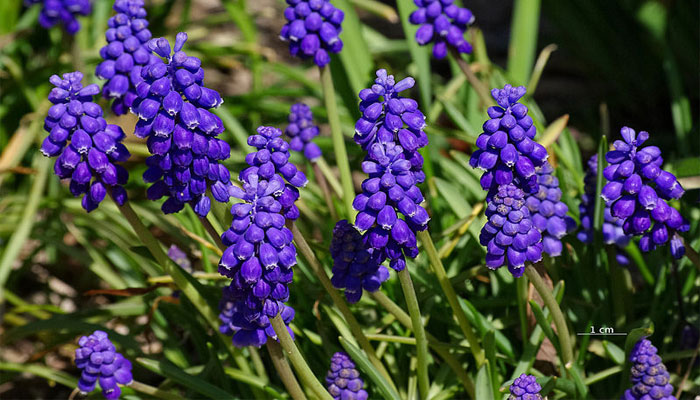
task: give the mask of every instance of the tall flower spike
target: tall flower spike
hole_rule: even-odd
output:
[[[343,11],[334,7],[329,0],[287,0],[288,7],[283,11],[287,22],[283,27],[280,33],[280,39],[289,42],[290,54],[305,59],[313,58],[316,65],[324,68],[330,61],[330,53],[339,53],[343,47],[343,43],[339,36],[342,29],[341,25],[344,18]]]
[[[70,179],[70,192],[77,197],[83,195],[82,206],[88,212],[94,210],[105,197],[109,188],[116,202],[121,206],[128,198],[123,186],[128,180],[128,171],[116,163],[126,161],[131,155],[122,143],[125,135],[119,126],[107,124],[100,106],[92,101],[94,96],[100,92],[99,86],[93,84],[83,87],[81,82],[83,77],[81,71],[63,74],[63,79],[56,75],[51,76],[50,81],[55,87],[51,91],[48,98],[53,105],[49,110],[43,127],[49,134],[44,140],[41,146],[41,152],[47,157],[57,157],[53,170],[60,179]]]
[[[605,178],[609,181],[602,190],[602,199],[611,204],[611,214],[623,221],[622,225],[625,233],[629,235],[641,236],[640,249],[645,252],[650,251],[669,242],[672,255],[676,258],[680,258],[686,253],[682,240],[678,234],[689,230],[689,222],[674,208],[666,202],[672,199],[678,199],[684,194],[684,190],[674,175],[660,168],[663,163],[660,149],[655,146],[641,147],[650,135],[642,130],[638,136],[632,128],[622,127],[621,132],[623,140],[615,140],[614,149],[608,152],[605,157],[609,164],[604,171]]]
[[[96,330],[93,334],[81,337],[78,343],[80,347],[75,352],[75,364],[82,372],[77,386],[81,393],[86,394],[94,390],[98,379],[104,399],[118,399],[122,393],[118,384],[127,385],[133,381],[131,362],[118,353],[105,332]]]
[[[449,45],[460,53],[472,53],[472,45],[464,39],[464,34],[468,26],[474,23],[475,17],[469,9],[459,7],[451,0],[414,0],[415,5],[419,7],[410,15],[409,20],[413,25],[420,25],[416,33],[415,38],[419,45],[426,45],[433,42],[433,56],[437,59],[443,59],[447,54]]]
[[[529,211],[534,225],[542,234],[543,251],[553,258],[562,254],[562,244],[561,239],[568,233],[575,229],[575,221],[570,217],[565,214],[568,212],[568,207],[565,203],[561,201],[562,192],[559,186],[559,181],[553,174],[554,170],[550,164],[546,162],[540,167],[536,168],[537,180],[539,188],[537,193],[526,196],[526,205]]]
[[[486,209],[485,214],[488,220],[481,231],[479,239],[481,244],[487,247],[486,266],[491,269],[496,269],[506,264],[510,272],[517,278],[523,275],[526,260],[533,263],[541,260],[543,247],[541,234],[532,221],[530,213],[526,205],[525,196],[522,190],[511,183],[500,187],[492,195]]]
[[[91,13],[92,8],[89,0],[24,0],[27,6],[39,3],[43,6],[39,16],[39,24],[46,29],[48,29],[61,22],[67,32],[72,35],[78,32],[81,26],[77,19],[77,15],[86,16]]]
[[[631,373],[632,388],[626,390],[620,400],[645,400],[649,399],[664,400],[676,400],[672,393],[674,388],[670,383],[670,376],[666,368],[658,354],[656,349],[648,339],[642,339],[634,346],[629,358],[632,364]]]
[[[517,378],[516,378],[510,388],[510,395],[507,400],[542,400],[543,398],[540,392],[542,389],[540,385],[536,381],[536,379],[533,375],[522,374]]]
[[[528,115],[528,108],[517,101],[527,92],[525,86],[513,87],[509,84],[502,89],[493,89],[491,93],[498,105],[490,107],[487,112],[490,118],[483,125],[484,132],[477,138],[476,143],[478,149],[472,155],[470,162],[471,166],[485,171],[481,178],[481,185],[483,189],[491,192],[501,185],[506,185],[514,182],[527,193],[536,193],[538,189],[537,178],[535,167],[540,166],[544,163],[548,156],[546,149],[534,140],[536,130],[532,118]]]
[[[359,372],[356,368],[355,364],[347,354],[343,352],[336,352],[332,357],[329,371],[326,376],[326,383],[328,391],[335,400],[368,400],[368,393],[363,389],[364,381],[360,377]]]
[[[148,167],[143,176],[145,181],[153,184],[148,188],[147,197],[152,200],[168,197],[161,207],[164,213],[179,212],[188,202],[199,216],[207,216],[212,202],[205,192],[210,189],[214,199],[220,202],[228,202],[231,185],[230,171],[220,162],[230,157],[230,145],[216,137],[225,129],[221,119],[208,110],[218,107],[222,102],[219,93],[203,85],[204,72],[199,59],[185,54],[182,49],[187,39],[187,33],[177,33],[173,55],[168,41],[163,38],[148,41],[149,49],[165,59],[156,58],[154,62],[141,68],[142,81],[136,87],[137,98],[132,105],[132,110],[140,119],[136,124],[135,135],[147,138],[147,146],[152,155],[145,161]]]
[[[302,103],[298,103],[291,106],[288,119],[289,123],[285,131],[290,140],[289,144],[291,149],[298,152],[302,152],[309,161],[314,162],[321,157],[322,153],[318,145],[312,141],[319,133],[319,128],[314,124],[312,112],[308,105]]]
[[[378,290],[381,284],[389,278],[389,272],[382,264],[377,251],[367,244],[368,236],[363,236],[346,220],[341,220],[334,227],[330,250],[333,261],[332,276],[331,281],[334,287],[345,290],[345,295],[349,303],[355,303],[360,300],[364,290],[371,292]]]
[[[108,99],[113,99],[112,109],[117,116],[128,112],[137,96],[136,91],[137,85],[144,80],[141,76],[142,67],[156,61],[156,58],[146,45],[152,36],[148,26],[147,16],[143,0],[116,0],[113,5],[113,9],[117,14],[109,19],[105,36],[107,43],[100,51],[100,55],[103,60],[96,68],[96,74],[99,78],[107,80],[103,85],[102,96]]]

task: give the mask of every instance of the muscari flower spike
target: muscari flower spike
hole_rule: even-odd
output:
[[[46,29],[48,29],[61,22],[67,32],[72,35],[78,32],[81,26],[77,19],[77,15],[86,16],[91,13],[92,8],[89,0],[25,0],[25,5],[29,6],[34,4],[41,3],[43,7],[39,15],[39,24]]]
[[[302,152],[309,161],[314,162],[320,158],[322,154],[321,150],[317,144],[312,141],[319,133],[319,128],[314,124],[312,112],[308,105],[302,103],[292,104],[288,118],[289,124],[284,132],[290,140],[289,145],[291,149],[298,152]]]
[[[502,89],[493,89],[491,93],[498,105],[490,107],[487,112],[490,118],[483,125],[484,132],[476,139],[477,149],[470,158],[470,166],[486,171],[481,178],[481,185],[484,190],[491,191],[501,185],[506,185],[514,182],[527,193],[536,193],[538,189],[537,178],[535,167],[541,166],[549,156],[546,150],[541,144],[535,142],[536,129],[525,105],[517,101],[525,95],[527,89],[523,86],[515,87],[507,85]]]
[[[562,192],[559,186],[558,178],[553,175],[554,169],[546,160],[541,167],[536,168],[537,181],[539,188],[537,193],[526,196],[526,205],[530,213],[532,222],[535,226],[542,234],[542,239],[543,251],[551,257],[555,257],[561,255],[563,246],[561,240],[565,235],[575,229],[575,221],[570,217],[565,214],[568,212],[568,207],[565,203],[561,201]]]
[[[447,55],[448,46],[453,48],[460,53],[472,53],[472,45],[464,39],[464,34],[468,26],[474,23],[475,17],[469,9],[456,6],[453,0],[414,0],[417,10],[413,11],[409,17],[409,21],[415,25],[420,25],[415,36],[417,43],[422,46],[433,42],[433,56],[437,59],[442,59]]]
[[[216,137],[225,129],[221,119],[208,110],[218,107],[222,102],[220,95],[214,90],[207,88],[203,85],[204,72],[197,57],[188,56],[181,50],[187,39],[187,33],[177,33],[173,55],[168,41],[163,38],[148,41],[148,48],[167,61],[158,58],[152,63],[143,67],[140,74],[143,79],[136,87],[137,98],[132,105],[132,110],[140,119],[135,126],[135,136],[147,138],[147,146],[152,155],[145,160],[148,167],[143,176],[145,182],[152,183],[147,192],[148,199],[155,200],[167,197],[161,208],[166,214],[179,212],[188,202],[200,217],[207,216],[212,202],[205,192],[210,189],[214,199],[220,202],[228,202],[231,185],[230,172],[221,162],[230,156],[230,145]]]
[[[360,300],[364,290],[371,292],[378,290],[381,284],[389,278],[389,273],[386,267],[381,264],[381,255],[367,243],[369,236],[360,234],[355,227],[346,220],[340,220],[335,226],[330,248],[331,255],[333,259],[332,275],[331,282],[336,289],[345,289],[345,295],[349,303],[355,303]]]
[[[663,163],[660,149],[655,146],[641,147],[649,136],[648,132],[642,131],[637,135],[635,131],[628,127],[622,127],[621,132],[623,140],[616,140],[613,145],[615,149],[608,152],[605,157],[609,164],[604,171],[604,175],[608,182],[602,190],[601,197],[607,202],[611,202],[611,215],[621,219],[624,232],[629,235],[641,236],[639,247],[644,252],[650,251],[669,242],[672,255],[676,258],[681,258],[686,251],[678,232],[689,231],[689,222],[681,216],[680,212],[669,205],[667,201],[680,198],[684,194],[684,190],[674,175],[660,168]]]
[[[672,393],[674,388],[670,383],[670,376],[656,349],[648,339],[643,338],[636,343],[630,354],[630,360],[632,364],[631,373],[631,381],[633,385],[630,389],[627,389],[620,400],[676,400]]]
[[[334,7],[329,0],[287,0],[288,6],[283,13],[288,22],[283,27],[280,33],[280,39],[289,42],[290,54],[305,59],[313,58],[315,64],[322,68],[330,62],[330,53],[339,53],[343,47],[343,43],[339,36],[342,29],[341,25],[344,18],[344,12]]]
[[[543,398],[540,392],[542,389],[540,385],[536,381],[536,379],[533,375],[522,374],[517,378],[516,378],[510,388],[510,395],[507,400],[542,400]]]
[[[94,390],[98,379],[104,399],[118,399],[122,393],[118,384],[128,385],[133,381],[131,362],[118,353],[105,332],[96,330],[93,334],[81,337],[78,343],[80,347],[75,352],[75,365],[82,370],[81,376],[78,382],[78,388],[83,395]]]
[[[113,5],[113,9],[117,14],[109,19],[105,36],[107,43],[100,51],[100,55],[103,60],[96,68],[96,74],[99,78],[107,80],[103,85],[102,96],[108,99],[113,99],[112,110],[117,116],[128,112],[137,96],[136,88],[143,80],[141,73],[142,67],[156,61],[156,56],[152,54],[147,45],[152,36],[148,26],[147,15],[143,0],[116,0]]]
[[[336,352],[332,357],[329,371],[326,376],[326,383],[328,391],[335,400],[368,400],[368,394],[363,388],[364,382],[360,376],[355,364],[349,356],[343,352]]]
[[[48,98],[53,105],[49,110],[43,127],[50,134],[44,139],[40,151],[47,157],[57,157],[54,166],[54,171],[59,178],[70,180],[69,190],[76,197],[83,195],[82,206],[88,212],[94,210],[105,197],[110,189],[114,200],[121,206],[127,201],[127,194],[123,186],[128,180],[128,171],[116,163],[126,161],[131,155],[122,143],[125,135],[120,126],[108,124],[104,118],[102,108],[92,101],[94,95],[99,94],[99,85],[93,84],[83,87],[81,82],[84,74],[77,72],[63,74],[63,79],[56,75],[51,76],[50,81],[55,87],[51,91]]]

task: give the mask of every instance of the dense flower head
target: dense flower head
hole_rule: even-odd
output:
[[[640,249],[646,252],[670,242],[671,253],[676,258],[682,257],[685,252],[682,240],[677,232],[689,231],[689,223],[681,215],[679,211],[669,205],[666,201],[679,198],[684,194],[684,190],[674,175],[661,169],[663,162],[660,149],[655,146],[641,147],[650,135],[643,130],[637,135],[635,131],[628,127],[622,127],[621,132],[623,140],[616,140],[613,145],[615,149],[608,152],[605,157],[609,164],[604,171],[604,175],[608,182],[602,190],[601,195],[606,202],[611,202],[611,215],[621,219],[624,232],[629,235],[641,236]]]
[[[98,379],[104,398],[109,399],[118,399],[122,393],[118,384],[127,385],[133,381],[131,362],[118,353],[105,332],[96,329],[91,335],[81,337],[78,343],[80,347],[75,352],[75,365],[82,370],[81,376],[78,382],[78,389],[85,394],[94,390]]]
[[[118,116],[128,112],[137,96],[136,87],[142,81],[141,72],[143,66],[155,62],[156,58],[147,46],[152,36],[148,26],[147,16],[143,0],[115,0],[113,7],[117,14],[108,19],[108,28],[105,33],[107,43],[100,51],[100,55],[103,60],[96,68],[96,74],[99,78],[107,80],[103,86],[102,97],[113,100],[112,109]]]
[[[169,43],[165,38],[153,39],[148,42],[149,49],[165,59],[156,58],[154,62],[141,68],[142,81],[136,87],[137,97],[132,106],[132,110],[140,119],[135,126],[135,135],[147,138],[147,146],[152,155],[146,161],[148,168],[143,176],[145,181],[153,184],[148,188],[147,195],[150,200],[157,200],[164,196],[168,197],[161,207],[165,213],[180,212],[186,203],[190,204],[199,216],[207,216],[212,202],[205,192],[210,189],[215,200],[228,203],[231,183],[229,170],[220,162],[230,157],[230,145],[216,137],[225,129],[221,119],[209,110],[222,104],[221,96],[214,90],[206,88],[203,84],[204,73],[198,58],[187,55],[181,50],[187,39],[186,33],[177,33],[173,55]]]
[[[535,167],[541,166],[546,160],[548,156],[546,149],[540,144],[534,141],[536,129],[525,105],[517,101],[525,95],[527,89],[523,86],[515,87],[506,84],[503,89],[493,89],[491,93],[497,105],[489,108],[487,112],[490,118],[483,125],[484,132],[477,138],[476,143],[478,149],[472,155],[470,161],[471,166],[485,171],[481,178],[481,184],[483,189],[488,191],[500,185],[506,185],[514,182],[527,193],[536,193],[538,189],[537,178]]]
[[[49,94],[48,98],[52,104],[45,119],[44,128],[50,134],[44,139],[40,150],[45,156],[57,158],[53,167],[58,178],[70,180],[69,188],[72,194],[77,197],[82,195],[82,207],[89,212],[94,210],[105,197],[110,189],[115,200],[121,206],[127,199],[127,194],[123,186],[128,181],[128,171],[116,163],[125,161],[131,156],[122,141],[126,136],[119,126],[108,124],[103,117],[103,109],[93,101],[93,96],[99,93],[99,86],[93,84],[83,87],[82,83],[83,73],[77,72],[64,74],[62,78],[54,74],[49,80],[55,86]]]
[[[389,278],[389,272],[381,263],[381,255],[375,249],[368,245],[368,236],[360,234],[355,227],[346,220],[340,220],[334,228],[330,249],[333,262],[331,283],[338,289],[345,289],[345,295],[349,303],[357,303],[365,290],[372,292],[378,290],[381,284]]]
[[[540,392],[542,389],[540,385],[536,381],[536,379],[533,375],[522,374],[517,378],[516,378],[510,388],[510,395],[508,400],[542,400],[543,398]]]
[[[344,18],[344,12],[331,4],[329,0],[287,0],[288,7],[284,10],[284,16],[288,22],[283,27],[280,33],[280,39],[289,42],[290,54],[305,59],[313,59],[316,65],[324,68],[330,61],[330,53],[339,53],[343,47],[343,43],[339,36],[342,29],[341,25]]]
[[[309,161],[313,162],[320,158],[322,154],[321,150],[317,144],[312,141],[319,133],[319,128],[314,124],[312,112],[308,105],[302,103],[298,103],[291,106],[288,119],[289,123],[284,133],[290,138],[289,144],[291,149],[298,152],[302,152]]]
[[[335,400],[366,400],[369,394],[363,389],[364,383],[357,370],[355,364],[347,354],[343,352],[336,352],[332,357],[329,371],[326,376],[326,383],[328,391]]]
[[[649,340],[643,338],[635,344],[629,358],[632,364],[631,373],[631,381],[633,386],[629,389],[627,389],[621,399],[626,400],[676,400],[672,393],[674,389],[670,383],[670,377],[666,368],[658,354],[656,349]]]
[[[506,264],[510,272],[516,277],[522,276],[526,260],[533,263],[541,260],[543,247],[541,234],[533,222],[527,206],[523,190],[511,183],[497,188],[491,195],[485,213],[488,220],[481,231],[479,239],[481,244],[487,248],[486,263],[487,268],[496,269]]]
[[[535,226],[542,234],[543,251],[550,256],[555,257],[561,255],[562,249],[562,244],[561,240],[564,236],[575,228],[575,221],[570,217],[566,215],[568,211],[568,207],[565,203],[561,201],[562,194],[557,177],[553,175],[554,169],[546,160],[541,167],[536,168],[537,181],[539,189],[536,193],[527,195],[526,200],[526,205],[530,213],[532,221]]]
[[[433,44],[433,56],[437,59],[443,59],[447,54],[449,45],[460,53],[472,53],[472,45],[464,39],[464,34],[468,26],[474,23],[475,17],[469,9],[456,6],[453,0],[413,0],[418,8],[409,17],[409,21],[415,25],[420,25],[416,33],[415,38],[419,45]]]
[[[61,23],[69,34],[76,34],[80,29],[80,24],[77,19],[78,15],[86,16],[90,14],[92,10],[90,0],[25,0],[26,5],[41,3],[43,7],[39,15],[39,22],[42,27],[48,29],[59,23]]]

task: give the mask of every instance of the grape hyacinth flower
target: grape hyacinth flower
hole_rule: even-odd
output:
[[[105,332],[96,329],[93,334],[81,337],[78,342],[80,347],[75,351],[75,365],[83,371],[78,382],[78,388],[83,395],[94,390],[98,379],[104,398],[109,399],[118,399],[122,393],[118,384],[128,385],[133,381],[131,362],[118,353]]]
[[[357,370],[355,364],[347,354],[343,352],[336,352],[332,357],[329,371],[326,376],[326,383],[328,391],[335,400],[364,400],[368,399],[368,393],[363,389],[364,383]]]
[[[77,19],[77,15],[86,16],[91,13],[92,8],[89,0],[25,0],[25,4],[29,6],[34,4],[41,3],[43,7],[39,15],[39,24],[47,30],[60,22],[69,34],[73,35],[79,31],[81,26]]]
[[[148,167],[143,176],[145,181],[152,184],[147,191],[148,199],[155,200],[167,197],[161,208],[165,214],[179,212],[188,202],[200,217],[206,217],[212,202],[205,192],[210,189],[214,199],[220,202],[228,202],[231,186],[230,171],[220,162],[230,157],[230,145],[216,137],[225,130],[221,119],[209,110],[223,103],[219,93],[203,85],[204,72],[198,58],[186,55],[182,50],[187,38],[187,33],[177,33],[173,55],[169,42],[164,38],[148,41],[149,49],[165,59],[156,58],[154,62],[141,68],[142,80],[136,87],[137,99],[133,102],[132,110],[140,119],[135,126],[135,135],[147,139],[147,146],[152,155],[145,160]]]
[[[284,16],[288,22],[282,28],[280,34],[281,39],[288,42],[290,54],[305,59],[313,58],[315,64],[320,67],[326,66],[330,61],[330,53],[339,53],[343,47],[343,43],[339,36],[342,29],[341,25],[344,18],[344,12],[334,7],[329,0],[287,0],[288,7],[284,10]]]
[[[496,269],[504,265],[508,265],[508,269],[516,278],[523,275],[526,260],[533,263],[541,260],[543,247],[541,234],[533,222],[529,211],[526,205],[525,195],[522,189],[511,183],[499,187],[492,195],[486,209],[485,214],[488,220],[481,231],[479,239],[481,244],[487,248],[486,261],[486,266],[491,269]]]
[[[116,163],[126,161],[131,155],[122,143],[125,135],[120,126],[108,124],[104,118],[102,108],[92,101],[94,95],[99,94],[99,85],[93,84],[83,87],[81,82],[84,75],[78,71],[64,74],[62,79],[55,74],[48,80],[56,87],[51,90],[48,98],[52,104],[45,119],[44,128],[50,134],[44,139],[40,150],[45,156],[57,158],[53,168],[58,178],[70,180],[69,190],[76,197],[83,195],[81,206],[88,212],[94,210],[110,191],[117,204],[122,205],[127,201],[127,194],[123,186],[128,181],[128,171]]]
[[[468,26],[474,23],[475,19],[470,9],[459,7],[451,0],[413,0],[418,8],[410,14],[409,21],[415,25],[420,25],[415,36],[417,43],[422,46],[434,42],[432,53],[436,59],[442,59],[447,55],[448,46],[454,48],[457,52],[468,54],[472,52],[472,45],[463,37]]]
[[[345,295],[349,303],[355,303],[360,300],[364,290],[371,292],[378,290],[381,284],[389,278],[389,273],[386,267],[382,265],[377,251],[368,245],[368,235],[362,235],[346,220],[341,220],[334,227],[330,250],[333,261],[332,275],[331,282],[336,289],[345,289]]]
[[[542,166],[548,157],[546,149],[540,144],[535,142],[536,129],[525,105],[517,101],[525,95],[527,89],[523,86],[515,87],[506,84],[503,89],[493,89],[491,94],[498,105],[490,107],[487,112],[490,118],[483,125],[484,132],[477,138],[476,143],[478,149],[472,155],[470,159],[471,166],[485,171],[480,180],[483,189],[490,192],[495,192],[500,185],[506,185],[513,182],[527,193],[534,193],[538,192],[537,176],[535,172],[535,167]]]
[[[96,68],[96,74],[99,78],[107,80],[103,85],[102,96],[107,99],[113,99],[112,110],[117,116],[128,112],[137,96],[136,87],[144,80],[141,76],[142,67],[156,61],[156,57],[152,53],[147,45],[152,36],[148,26],[147,16],[143,0],[116,0],[112,7],[117,14],[108,20],[108,28],[105,33],[107,43],[100,51],[100,55],[103,60]]]
[[[629,358],[632,363],[631,376],[632,387],[626,390],[620,400],[644,400],[648,399],[667,400],[676,400],[672,393],[674,388],[670,383],[670,377],[666,368],[658,354],[656,349],[649,340],[643,338],[635,344]]]
[[[536,168],[537,181],[539,188],[537,193],[526,196],[526,204],[531,216],[532,222],[535,226],[542,234],[542,239],[543,251],[550,256],[555,257],[561,255],[563,246],[561,240],[565,235],[575,229],[575,221],[570,217],[565,214],[568,212],[568,207],[565,203],[561,201],[562,192],[559,186],[558,178],[553,175],[554,169],[546,160],[541,167]]]
[[[522,374],[517,378],[516,378],[510,388],[510,395],[507,400],[542,400],[543,398],[540,392],[542,389],[540,385],[536,381],[536,379],[533,375]]]
[[[616,140],[613,145],[615,149],[608,152],[605,157],[609,164],[604,171],[605,178],[609,181],[602,190],[601,196],[607,202],[611,202],[611,215],[621,219],[624,232],[629,235],[641,236],[640,249],[646,253],[669,242],[672,255],[677,259],[682,257],[686,251],[678,232],[689,231],[689,224],[676,209],[670,206],[667,201],[680,198],[684,194],[684,190],[674,175],[660,168],[663,163],[660,149],[655,146],[641,147],[649,136],[648,132],[642,131],[637,135],[635,131],[628,127],[622,127],[621,132],[623,140]]]
[[[314,162],[320,158],[322,154],[321,150],[317,144],[312,141],[319,133],[319,128],[314,124],[312,112],[308,105],[302,103],[298,103],[291,106],[288,119],[289,124],[284,132],[290,140],[289,145],[291,149],[298,152],[302,152],[309,161]]]

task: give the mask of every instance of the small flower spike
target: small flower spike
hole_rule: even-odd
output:
[[[69,34],[73,35],[79,31],[81,26],[77,19],[77,16],[87,16],[93,11],[89,0],[24,0],[27,6],[39,3],[43,5],[42,9],[39,15],[39,24],[47,30],[57,24],[61,23]]]
[[[288,22],[283,27],[280,33],[280,39],[289,42],[289,50],[291,55],[306,59],[313,59],[315,64],[320,67],[326,66],[330,61],[330,53],[339,53],[343,47],[343,43],[339,36],[342,29],[341,25],[344,18],[343,11],[334,7],[329,0],[287,0],[288,7],[284,10],[284,16]]]
[[[131,362],[118,353],[105,332],[96,330],[92,335],[81,337],[78,343],[80,347],[75,351],[75,364],[83,372],[78,382],[78,388],[82,394],[86,394],[94,390],[98,379],[105,400],[118,399],[122,393],[118,384],[128,385],[133,381]]]
[[[670,376],[666,368],[658,354],[656,349],[648,339],[641,339],[634,347],[629,358],[632,364],[631,373],[631,382],[633,386],[624,393],[620,400],[676,400],[672,393],[674,388],[670,383]]]
[[[415,36],[417,43],[422,46],[433,42],[433,56],[437,59],[442,59],[448,54],[448,46],[459,52],[468,54],[472,52],[472,45],[464,39],[464,34],[468,26],[474,23],[475,19],[470,9],[458,7],[452,0],[414,0],[415,5],[419,7],[410,15],[409,20],[413,25],[420,25]]]
[[[540,385],[536,381],[536,379],[533,375],[522,374],[517,378],[516,378],[510,388],[510,395],[507,400],[542,400],[543,398],[540,392],[542,389]]]
[[[356,368],[355,364],[345,352],[336,352],[331,359],[330,369],[326,376],[326,383],[328,391],[335,400],[368,400],[368,393],[363,389],[364,381],[360,377],[359,372]]]
[[[309,161],[314,162],[320,158],[322,154],[321,150],[317,144],[312,141],[319,133],[319,128],[314,124],[312,112],[308,105],[301,103],[297,103],[291,107],[288,119],[289,123],[285,131],[286,136],[290,139],[289,145],[291,149],[298,152],[302,152]]]
[[[107,124],[100,106],[92,101],[94,96],[100,93],[99,85],[93,84],[83,87],[81,82],[83,77],[81,71],[63,74],[63,79],[54,74],[49,80],[55,86],[47,97],[53,105],[49,110],[43,127],[50,134],[44,139],[40,150],[45,156],[57,158],[53,168],[58,178],[70,180],[70,192],[76,197],[82,196],[82,207],[89,212],[95,209],[111,190],[113,198],[121,206],[127,201],[127,194],[123,186],[128,180],[128,171],[116,163],[126,161],[131,155],[122,143],[125,135],[120,126]]]

